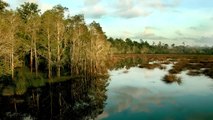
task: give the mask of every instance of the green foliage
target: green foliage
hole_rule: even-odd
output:
[[[36,77],[35,73],[31,73],[29,69],[30,68],[24,67],[20,68],[17,68],[15,72],[15,76],[14,80],[16,81],[16,86],[18,87],[22,87],[22,88],[30,86],[33,87],[39,87],[45,84],[46,81],[45,80],[42,76],[42,74],[40,74],[37,76]]]
[[[17,9],[18,13],[19,13],[21,18],[26,22],[34,16],[39,14],[38,13],[40,12],[40,9],[38,9],[38,5],[34,3],[25,2],[25,3],[20,6],[21,7]]]

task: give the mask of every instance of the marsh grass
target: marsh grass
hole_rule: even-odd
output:
[[[202,71],[198,70],[189,70],[187,73],[187,75],[193,76],[197,76],[202,74]]]
[[[179,77],[175,74],[168,74],[164,76],[162,80],[167,83],[171,83],[176,82],[179,84],[183,83],[182,82],[180,77]]]
[[[131,59],[131,61],[123,63],[122,65],[119,64],[121,69],[122,68],[125,66],[128,66],[129,62],[131,62],[135,64],[133,65],[139,64],[138,67],[141,68],[153,69],[157,68],[162,69],[166,69],[164,65],[170,64],[174,64],[172,68],[169,71],[170,74],[178,74],[184,71],[188,70],[188,75],[194,76],[203,74],[213,79],[213,55],[199,55],[181,54],[115,54],[111,59],[111,66],[115,66],[116,63],[119,63],[119,61],[124,61],[130,59]],[[156,64],[155,61],[158,61]]]
[[[188,63],[189,62],[185,59],[181,60],[178,60],[178,62],[174,64],[173,68],[169,70],[169,73],[172,74],[177,74],[184,70]]]

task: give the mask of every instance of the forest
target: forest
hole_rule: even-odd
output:
[[[26,2],[15,9],[17,10],[9,10],[9,4],[0,0],[0,68],[0,73],[1,79],[18,79],[23,76],[30,76],[36,79],[41,77],[50,79],[55,77],[59,78],[63,76],[88,76],[92,75],[96,76],[105,74],[107,71],[107,62],[110,56],[114,54],[127,54],[131,53],[144,54],[204,54],[213,55],[213,47],[196,47],[185,45],[185,43],[178,45],[172,44],[171,46],[162,42],[150,44],[142,39],[138,40],[141,42],[134,41],[129,38],[124,39],[118,38],[107,37],[103,31],[99,23],[93,22],[89,24],[85,23],[84,15],[79,15],[71,16],[69,15],[65,16],[65,12],[69,9],[60,5],[53,6],[53,8],[42,13],[37,4]]]
[[[64,14],[68,9],[60,5],[56,5],[51,9],[46,11],[41,14],[40,10],[37,4],[33,3],[26,2],[20,6],[15,10],[8,10],[9,4],[5,2],[0,1],[0,64],[0,73],[1,79],[18,79],[24,76],[30,76],[36,79],[42,78],[46,78],[50,79],[55,77],[59,78],[63,76],[75,76],[102,75],[106,72],[105,65],[109,54],[110,44],[107,39],[99,23],[96,23],[95,21],[88,25],[86,25],[83,15],[65,16]]]

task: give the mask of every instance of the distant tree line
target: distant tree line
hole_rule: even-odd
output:
[[[129,38],[124,39],[118,38],[115,39],[111,37],[110,36],[107,40],[111,43],[110,50],[112,53],[117,54],[124,54],[128,53],[145,54],[204,54],[213,55],[213,46],[211,47],[196,47],[185,45],[184,41],[182,45],[177,45],[173,44],[169,45],[165,43],[160,42],[156,43],[154,42],[151,44],[148,43],[148,42],[141,39],[139,41],[141,42],[134,41]]]
[[[40,76],[51,79],[53,77],[69,76],[78,75],[98,75],[102,74],[106,72],[105,62],[108,58],[109,50],[110,45],[101,27],[98,23],[94,22],[86,26],[83,15],[68,16],[64,16],[64,14],[68,9],[60,5],[56,5],[51,9],[46,11],[41,14],[40,10],[37,4],[33,3],[26,2],[20,6],[15,10],[8,10],[9,4],[0,0],[0,71],[0,76],[9,76],[14,80],[18,75],[20,70],[25,70],[30,72],[33,76],[38,77]]]

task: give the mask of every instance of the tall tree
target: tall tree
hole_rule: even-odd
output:
[[[35,66],[36,76],[38,73],[38,65],[37,48],[37,36],[36,34],[38,30],[39,21],[38,17],[39,15],[40,9],[38,9],[38,5],[34,3],[25,2],[25,3],[20,6],[21,7],[17,9],[17,10],[20,16],[25,23],[26,24],[26,28],[25,31],[24,31],[27,36],[29,36],[30,40],[30,64],[31,74],[33,71],[33,54],[34,56],[35,62]],[[33,28],[33,29],[31,28],[32,26]],[[34,55],[33,53],[34,50]]]
[[[60,6],[62,5],[57,5],[53,7],[53,10],[55,14],[55,19],[54,19],[56,23],[56,33],[55,35],[57,43],[57,77],[60,77],[61,73],[62,57],[64,51],[66,47],[64,47],[62,46],[67,44],[64,38],[65,25],[64,24],[64,12],[68,9],[65,7]]]
[[[44,39],[43,43],[44,51],[42,52],[45,59],[46,58],[48,62],[48,78],[51,79],[52,75],[52,64],[53,66],[52,54],[54,54],[53,48],[54,44],[53,42],[54,36],[53,38],[54,30],[54,12],[53,12],[50,10],[47,11],[46,10],[44,14],[43,12],[42,19],[42,25],[41,25],[43,33],[42,33],[44,37],[42,38]]]
[[[30,35],[31,39],[31,43],[32,49],[31,51],[35,52],[30,54],[34,54],[34,59],[35,73],[37,77],[38,73],[38,63],[39,65],[38,60],[38,56],[37,45],[39,41],[37,40],[39,40],[39,36],[38,34],[40,27],[40,17],[37,15],[36,15],[32,17],[33,18],[29,20],[29,26],[31,26],[30,30],[29,28],[29,32],[28,34]]]
[[[110,46],[106,39],[106,37],[102,29],[102,28],[99,23],[93,22],[92,22],[89,27],[90,28],[91,40],[91,46],[92,44],[91,51],[91,57],[93,61],[95,66],[94,68],[96,68],[95,70],[95,74],[99,74],[106,73],[106,71],[104,71],[106,67],[106,64],[105,64],[108,57],[109,53]]]
[[[72,30],[71,33],[72,33],[71,36],[70,42],[72,46],[72,48],[70,50],[70,62],[73,64],[70,64],[71,71],[71,75],[79,75],[79,73],[81,73],[86,74],[86,70],[85,70],[87,65],[86,65],[88,57],[87,52],[90,52],[86,50],[89,48],[90,39],[89,32],[84,20],[84,16],[82,15],[76,15],[71,18],[72,24],[70,29]]]
[[[17,32],[16,30],[19,24],[19,20],[17,14],[15,12],[11,11],[6,11],[4,15],[0,22],[1,26],[0,33],[0,40],[1,38],[0,47],[1,51],[0,58],[2,57],[5,61],[4,62],[4,67],[6,75],[7,74],[9,74],[9,70],[13,80],[14,77],[14,71],[15,67],[18,67],[18,65],[21,65],[19,61],[18,54],[16,52],[18,48],[19,41],[17,40],[16,33]],[[3,61],[0,61],[1,62],[3,62]]]

